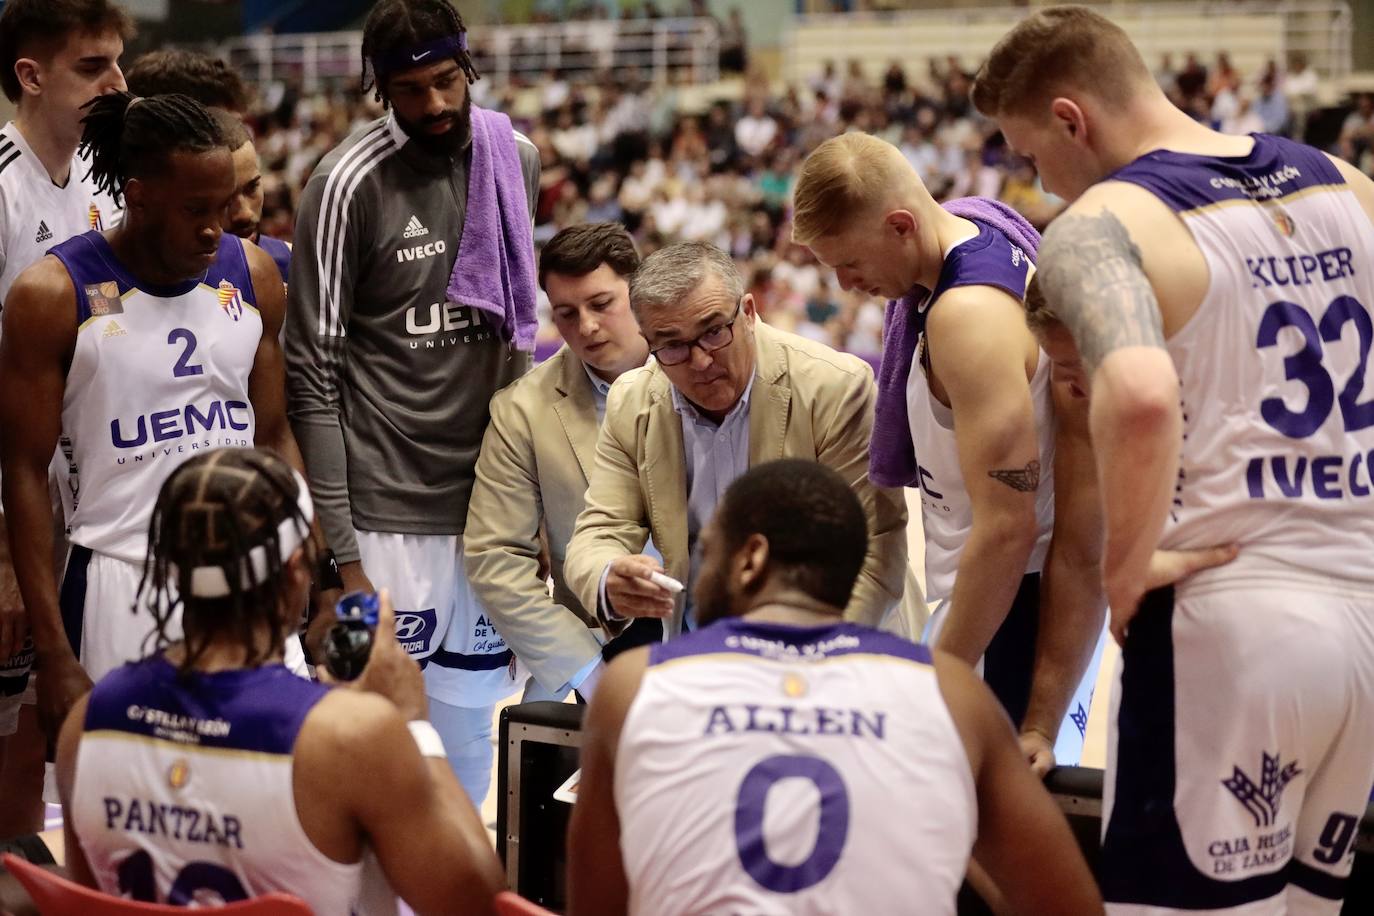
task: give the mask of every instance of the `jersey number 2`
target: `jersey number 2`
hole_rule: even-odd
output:
[[[817,757],[789,755],[776,755],[762,760],[751,768],[741,783],[736,804],[734,823],[738,857],[742,867],[760,886],[777,893],[795,893],[813,886],[826,878],[839,862],[846,842],[850,816],[848,793],[840,774],[831,764]],[[815,844],[808,857],[794,865],[780,864],[768,855],[764,833],[764,815],[770,789],[778,782],[788,778],[809,779],[820,794],[820,815]]]
[[[201,891],[208,891],[224,903],[246,900],[248,896],[235,874],[222,866],[207,862],[189,862],[179,872],[167,896],[167,903],[176,906],[185,906],[198,903],[197,896]],[[136,901],[150,903],[157,903],[153,863],[151,856],[146,850],[140,850],[125,858],[116,869],[120,893]]]
[[[167,343],[172,346],[181,341],[185,346],[183,352],[173,368],[174,377],[200,376],[204,371],[203,366],[198,364],[194,365],[190,364],[190,360],[197,346],[197,339],[191,330],[184,328],[175,328],[168,334]]]
[[[1353,297],[1342,295],[1331,301],[1318,324],[1302,306],[1282,300],[1272,303],[1261,318],[1256,341],[1257,348],[1264,349],[1277,344],[1279,331],[1287,326],[1297,329],[1304,339],[1304,347],[1284,359],[1285,379],[1302,383],[1307,390],[1306,404],[1301,411],[1291,410],[1281,397],[1264,398],[1260,405],[1261,415],[1270,426],[1289,438],[1300,439],[1311,436],[1325,423],[1335,402],[1339,404],[1345,431],[1352,432],[1374,425],[1374,400],[1359,402],[1365,381],[1371,347],[1374,342],[1374,323],[1368,310]],[[1333,379],[1323,363],[1323,342],[1334,343],[1340,340],[1347,323],[1354,323],[1359,351],[1357,366],[1337,397]]]

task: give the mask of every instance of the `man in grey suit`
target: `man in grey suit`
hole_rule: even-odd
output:
[[[464,540],[468,579],[500,632],[546,694],[560,698],[572,688],[589,697],[601,670],[601,647],[595,613],[584,608],[563,579],[564,559],[595,459],[596,440],[611,383],[623,373],[646,363],[648,347],[630,310],[628,278],[640,264],[632,239],[619,223],[595,223],[563,229],[543,248],[538,278],[550,301],[553,319],[567,345],[539,367],[498,393],[491,402],[491,419],[480,451]],[[552,597],[547,590],[543,549],[547,549],[547,568],[554,582]]]

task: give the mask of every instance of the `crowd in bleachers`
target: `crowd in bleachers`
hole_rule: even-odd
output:
[[[806,153],[830,136],[855,129],[873,133],[898,145],[939,200],[972,195],[998,196],[1043,228],[1063,204],[1042,190],[1032,165],[1009,150],[993,125],[972,109],[967,96],[974,67],[951,57],[914,68],[894,61],[879,74],[866,73],[859,61],[827,65],[804,82],[779,87],[754,73],[740,85],[722,84],[716,101],[697,87],[565,78],[552,72],[535,86],[498,86],[484,79],[472,89],[477,103],[507,111],[540,149],[543,169],[535,235],[540,243],[563,227],[587,220],[622,220],[646,254],[676,239],[699,239],[721,245],[746,266],[752,292],[769,322],[859,354],[880,351],[881,302],[837,288],[833,273],[820,269],[806,250],[789,242],[788,202],[796,170]],[[1159,62],[1155,77],[1179,107],[1227,132],[1267,131],[1315,141],[1374,174],[1374,96],[1357,96],[1334,138],[1314,136],[1318,76],[1299,54],[1283,69],[1272,61],[1258,73],[1240,73],[1222,53],[1210,64],[1189,53],[1177,62],[1167,54]],[[294,202],[316,162],[357,126],[381,113],[379,105],[348,87],[329,94],[300,96],[276,86],[263,94],[255,118],[268,191],[262,231],[289,239]]]

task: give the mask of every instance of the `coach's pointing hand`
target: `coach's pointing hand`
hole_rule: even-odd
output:
[[[652,581],[652,573],[663,573],[663,568],[657,559],[643,554],[620,557],[610,563],[605,588],[606,597],[614,614],[624,617],[644,617],[671,618],[675,605],[674,595],[667,588]]]

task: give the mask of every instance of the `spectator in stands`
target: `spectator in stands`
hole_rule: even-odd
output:
[[[1184,102],[1189,102],[1204,94],[1208,81],[1208,70],[1200,61],[1195,52],[1190,52],[1186,54],[1184,68],[1177,74],[1175,83],[1181,98]]]
[[[1259,82],[1257,94],[1252,107],[1260,120],[1262,130],[1267,133],[1278,134],[1285,132],[1289,124],[1290,116],[1288,102],[1283,93],[1277,89],[1278,77],[1273,73],[1266,73]]]
[[[720,40],[719,64],[721,71],[727,73],[744,73],[748,68],[748,36],[744,25],[740,8],[737,6],[730,9],[726,22],[721,25]]]
[[[747,114],[736,122],[734,133],[736,141],[741,151],[751,157],[759,157],[774,141],[778,134],[778,123],[767,113],[765,100],[755,96],[748,103]]]
[[[1265,131],[1265,123],[1262,117],[1255,109],[1251,94],[1247,91],[1243,90],[1236,98],[1235,110],[1231,116],[1220,122],[1218,129],[1224,133],[1241,135]]]
[[[1363,160],[1374,148],[1374,93],[1361,93],[1356,97],[1354,110],[1348,115],[1343,123],[1338,143],[1343,157],[1369,171],[1369,166],[1363,164]]]
[[[1172,96],[1176,90],[1176,72],[1172,60],[1172,54],[1168,52],[1163,52],[1160,57],[1160,64],[1153,74],[1157,83],[1166,94]]]

